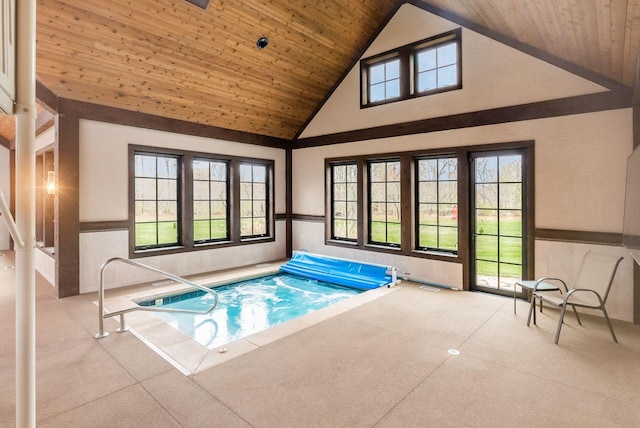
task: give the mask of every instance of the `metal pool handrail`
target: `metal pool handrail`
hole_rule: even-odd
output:
[[[101,266],[99,274],[99,294],[98,301],[99,323],[99,333],[95,335],[95,338],[102,338],[108,336],[109,332],[104,332],[104,319],[109,317],[120,316],[120,327],[117,331],[122,332],[127,330],[124,318],[125,313],[136,311],[161,312],[177,312],[182,313],[205,314],[210,313],[216,306],[218,302],[218,295],[213,289],[197,284],[180,277],[150,266],[124,258],[116,257],[108,260]],[[196,288],[211,294],[214,298],[214,302],[212,306],[205,310],[192,310],[184,309],[162,308],[151,306],[137,306],[111,312],[104,313],[104,270],[111,264],[117,261],[160,274],[165,277],[177,282]]]

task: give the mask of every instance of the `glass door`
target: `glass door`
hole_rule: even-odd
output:
[[[475,153],[471,155],[471,203],[470,208],[471,222],[471,288],[498,294],[513,295],[516,280],[521,279],[526,271],[526,262],[525,209],[524,156],[522,152],[517,150]]]

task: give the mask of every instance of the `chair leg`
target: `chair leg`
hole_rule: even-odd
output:
[[[559,319],[556,333],[555,338],[555,344],[558,344],[560,334],[563,322],[563,320],[566,308],[566,305],[562,305]]]
[[[541,298],[540,303],[540,313],[544,312],[543,311],[543,301]]]
[[[531,300],[529,312],[527,322],[527,327],[528,325],[529,327],[532,315],[533,312],[534,325],[536,324],[535,315],[535,295],[531,295]]]
[[[611,323],[606,310],[604,306],[601,307],[601,308],[604,314],[605,319],[608,325],[613,339],[615,343],[619,343],[618,342],[616,337]]]
[[[577,311],[575,306],[573,305],[572,304],[572,308],[578,322],[581,327],[582,325],[582,324]]]

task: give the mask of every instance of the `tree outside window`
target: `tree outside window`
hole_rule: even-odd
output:
[[[181,234],[179,226],[179,206],[178,202],[179,174],[179,157],[148,154],[135,154],[135,175],[134,179],[135,191],[135,248],[148,248],[175,245],[179,244]]]
[[[389,161],[373,161],[369,163],[369,239],[371,243],[395,245],[400,245],[401,241],[401,199],[400,160],[391,160]]]

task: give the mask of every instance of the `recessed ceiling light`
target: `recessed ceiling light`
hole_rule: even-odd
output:
[[[257,48],[262,50],[262,49],[266,48],[269,43],[269,39],[268,38],[263,36],[258,39],[256,43]]]

